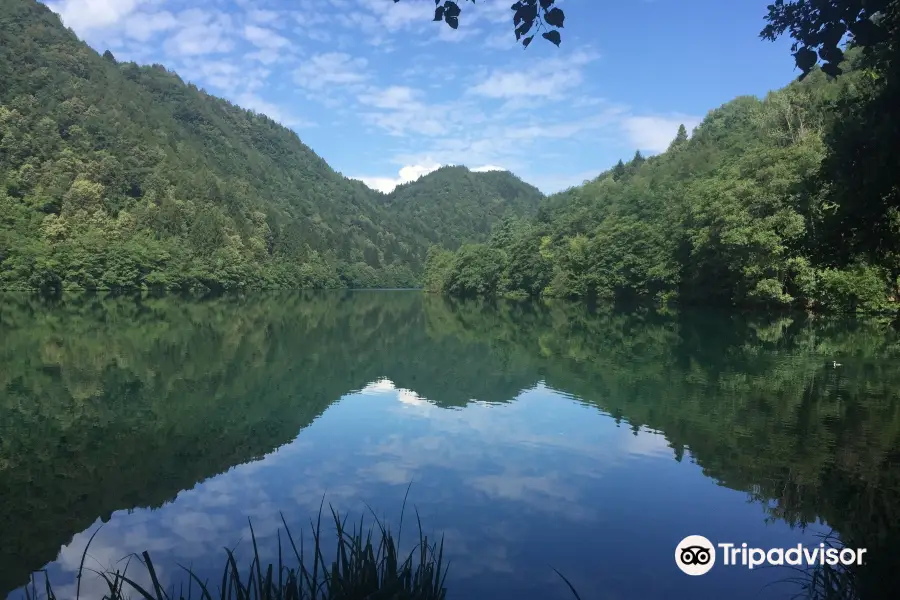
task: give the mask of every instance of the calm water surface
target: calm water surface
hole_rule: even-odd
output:
[[[396,527],[408,485],[407,534],[417,508],[426,532],[444,536],[450,562],[449,599],[572,598],[552,567],[563,572],[585,598],[789,598],[798,594],[798,573],[786,568],[716,567],[704,577],[687,577],[674,566],[674,546],[688,534],[765,548],[817,543],[830,532],[850,547],[867,547],[869,562],[846,575],[855,581],[855,598],[879,598],[897,586],[900,569],[900,344],[885,323],[792,317],[751,318],[722,313],[593,310],[565,303],[459,303],[411,292],[256,295],[209,300],[68,298],[54,303],[3,295],[0,306],[0,593],[19,598],[31,572],[46,568],[60,598],[74,594],[75,573],[89,538],[97,531],[86,564],[107,569],[131,552],[150,551],[164,582],[181,582],[180,563],[217,582],[226,546],[247,557],[250,519],[264,555],[273,559],[281,512],[297,536],[323,501],[357,518],[370,508]],[[89,598],[104,591],[98,580],[86,574],[81,594]]]

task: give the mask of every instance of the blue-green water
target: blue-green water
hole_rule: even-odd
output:
[[[46,568],[61,598],[73,593],[77,568],[88,539],[102,525],[90,548],[87,566],[106,569],[130,553],[149,550],[164,582],[180,582],[179,562],[215,582],[221,575],[225,546],[249,554],[249,517],[264,554],[273,559],[281,511],[296,535],[315,515],[322,499],[356,517],[372,509],[396,526],[409,482],[408,520],[417,508],[426,532],[444,535],[449,561],[448,598],[572,598],[552,566],[564,573],[584,598],[790,598],[800,591],[795,569],[716,566],[703,577],[688,577],[674,565],[675,546],[688,534],[760,547],[817,546],[823,533],[834,532],[849,547],[867,547],[867,563],[846,573],[858,598],[878,598],[898,582],[900,531],[900,344],[886,323],[791,316],[751,317],[712,312],[593,309],[565,303],[463,303],[402,291],[263,295],[208,300],[67,298],[57,303],[4,295],[0,308],[0,589],[18,598],[31,572]],[[89,573],[81,583],[87,598],[105,589]]]

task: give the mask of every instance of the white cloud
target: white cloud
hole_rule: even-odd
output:
[[[181,75],[186,77],[190,80],[201,81],[205,84],[219,89],[227,93],[232,93],[246,83],[243,69],[233,61],[225,60],[195,60],[186,62],[185,68],[181,70]]]
[[[178,26],[178,21],[172,13],[165,11],[155,13],[136,13],[129,16],[124,23],[124,27],[126,35],[141,42],[145,42],[149,40],[158,33],[173,29]]]
[[[426,164],[408,165],[403,167],[399,170],[398,177],[355,177],[371,188],[386,193],[390,192],[399,185],[417,180],[421,177],[438,169],[442,165],[435,163]]]
[[[395,3],[382,0],[358,0],[361,7],[368,9],[375,18],[378,24],[389,32],[393,32],[413,26],[422,27],[427,26],[434,16],[434,5],[427,2],[416,2],[411,0]]]
[[[343,86],[362,83],[369,77],[364,71],[368,63],[365,58],[355,58],[346,53],[336,52],[330,52],[312,56],[297,68],[294,73],[294,79],[297,84],[310,90],[320,90],[332,86]]]
[[[593,144],[604,138],[604,132],[617,131],[622,118],[627,115],[623,107],[606,106],[585,117],[554,120],[530,115],[526,117],[470,114],[466,107],[458,108],[448,126],[448,131],[425,140],[410,137],[408,143],[411,151],[402,152],[392,157],[399,164],[414,165],[434,163],[443,164],[491,165],[499,164],[512,171],[526,170],[535,160],[564,169],[567,153],[580,146],[580,139],[590,139]],[[553,176],[557,182],[563,178],[559,171],[542,174],[546,177]],[[553,144],[535,144],[542,140],[554,140]],[[548,187],[553,191],[561,188],[554,184]],[[526,179],[531,180],[534,175],[530,174]],[[572,177],[564,177],[567,183]]]
[[[261,9],[251,9],[246,14],[247,18],[250,22],[268,25],[276,25],[280,20],[283,17],[276,11]]]
[[[434,162],[430,162],[423,164],[407,165],[400,169],[397,177],[355,177],[370,188],[385,193],[390,193],[399,185],[412,182],[436,170],[442,166],[447,166]],[[507,170],[502,167],[495,165],[484,165],[474,167],[469,170],[476,172],[499,171]],[[365,389],[386,389],[383,387],[375,388],[371,386],[377,384],[371,384]]]
[[[493,34],[484,39],[484,47],[494,50],[507,50],[519,47],[519,41],[516,40],[514,33],[509,30],[504,30]]]
[[[471,16],[472,20],[476,20],[480,22],[485,21],[492,23],[506,25],[512,21],[513,12],[510,8],[510,4],[509,0],[483,0],[473,5],[466,4],[466,10],[465,17]]]
[[[413,105],[419,105],[416,99],[417,91],[405,86],[391,86],[384,89],[375,89],[370,91],[366,94],[359,97],[361,103],[378,108],[384,109],[401,110]]]
[[[295,116],[284,110],[278,106],[263,99],[251,92],[245,92],[240,94],[236,98],[236,102],[242,107],[267,116],[273,120],[289,127],[303,127],[313,125],[310,122]]]
[[[245,56],[248,60],[255,61],[267,65],[272,65],[284,60],[285,56],[277,50],[271,49],[260,49],[249,53]]]
[[[248,41],[259,48],[271,50],[288,48],[291,47],[291,42],[271,29],[249,24],[244,26],[243,36]]]
[[[437,136],[446,134],[459,113],[449,106],[429,105],[421,100],[422,92],[405,86],[391,86],[382,89],[370,88],[356,98],[359,103],[374,110],[360,112],[359,117],[395,136],[405,136],[411,134],[426,136]]]
[[[148,2],[148,0],[62,0],[46,4],[49,8],[60,15],[64,24],[82,35],[94,30],[107,28],[118,23],[126,17],[136,11],[139,6]]]
[[[680,124],[684,124],[689,132],[701,122],[702,118],[688,115],[677,115],[669,117],[649,116],[632,116],[625,119],[622,124],[623,128],[634,146],[640,149],[655,152],[661,152],[666,150],[676,134]]]
[[[496,99],[516,99],[526,97],[532,99],[537,97],[550,98],[562,98],[567,91],[580,85],[583,80],[582,67],[596,59],[594,55],[583,52],[578,52],[569,57],[545,59],[537,64],[532,64],[526,69],[515,70],[503,69],[496,69],[485,79],[468,90],[473,94]]]
[[[442,26],[437,29],[437,35],[427,38],[427,43],[458,43],[468,39],[472,38],[481,34],[480,30],[474,27],[454,29],[446,26]]]
[[[167,54],[178,57],[191,56],[228,52],[235,46],[232,37],[233,25],[231,16],[225,13],[209,12],[197,9],[189,9],[178,14],[178,21],[185,25],[164,43],[164,48]]]

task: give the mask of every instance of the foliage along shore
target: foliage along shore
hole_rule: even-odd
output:
[[[679,300],[685,303],[871,313],[896,312],[900,277],[900,256],[893,249],[900,241],[900,213],[887,206],[880,215],[871,213],[876,203],[863,188],[844,190],[836,183],[838,163],[859,150],[837,134],[848,127],[843,109],[864,107],[882,84],[877,71],[869,67],[862,52],[850,51],[843,64],[844,74],[832,80],[819,69],[762,99],[742,96],[709,113],[689,138],[683,125],[665,153],[646,159],[639,153],[589,182],[546,199],[534,219],[507,219],[486,243],[464,245],[456,251],[430,248],[424,276],[426,290],[460,296],[531,296]],[[853,222],[868,212],[872,228]]]

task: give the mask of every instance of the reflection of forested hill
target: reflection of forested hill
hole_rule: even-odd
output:
[[[431,342],[426,336],[421,294],[384,292],[332,293],[220,299],[194,303],[171,300],[103,300],[81,296],[55,305],[7,295],[0,305],[0,390],[0,490],[0,591],[23,584],[28,574],[54,558],[60,546],[100,516],[138,506],[159,506],[199,481],[256,458],[289,441],[343,394],[385,375],[441,404],[463,405],[471,398],[505,401],[533,382],[492,367],[488,346],[450,337]]]
[[[4,297],[0,305],[0,387],[0,565],[0,590],[23,584],[28,573],[54,558],[59,547],[100,516],[136,506],[158,506],[199,481],[266,453],[290,440],[343,394],[384,376],[442,406],[463,406],[471,399],[506,402],[541,379],[634,426],[645,425],[665,432],[679,461],[687,449],[710,477],[772,505],[772,516],[800,524],[822,516],[852,544],[869,548],[873,562],[866,582],[894,576],[892,545],[900,542],[896,505],[900,492],[900,407],[893,392],[900,384],[897,338],[878,323],[814,321],[798,317],[757,322],[729,315],[590,312],[582,306],[560,303],[460,303],[410,292],[330,293],[235,297],[200,302],[75,298],[53,305],[19,297]],[[829,368],[832,358],[845,363],[840,369]]]
[[[847,546],[868,548],[871,559],[858,581],[859,598],[880,598],[884,591],[900,587],[900,436],[900,372],[898,335],[886,325],[869,321],[810,320],[803,316],[754,320],[724,313],[684,314],[672,317],[654,313],[588,312],[585,308],[557,302],[537,312],[532,304],[500,303],[497,307],[473,302],[454,304],[452,319],[444,309],[429,310],[429,323],[445,334],[496,341],[505,358],[517,354],[528,358],[531,372],[540,372],[549,386],[563,390],[636,427],[644,425],[665,433],[679,461],[687,449],[708,476],[767,505],[771,516],[799,525],[822,519],[838,530]],[[834,358],[842,362],[840,369],[831,368]]]

